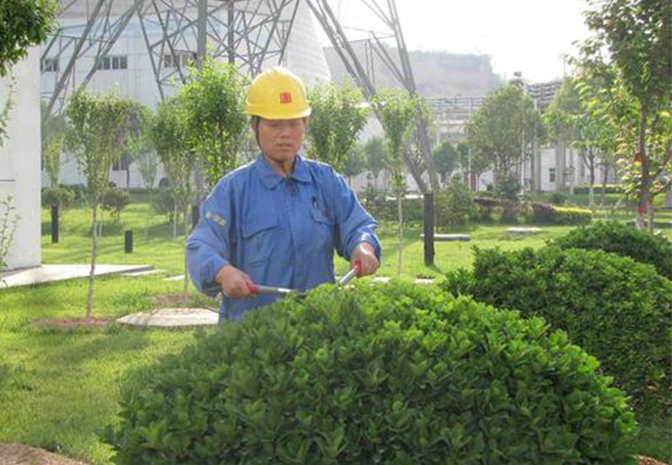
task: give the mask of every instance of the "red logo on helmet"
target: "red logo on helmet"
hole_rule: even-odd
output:
[[[291,104],[292,102],[292,94],[289,92],[284,92],[280,94],[280,103],[283,104]]]

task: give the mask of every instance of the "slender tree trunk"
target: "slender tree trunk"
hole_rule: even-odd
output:
[[[175,240],[177,236],[177,229],[178,213],[179,211],[177,207],[177,203],[175,202],[174,201],[173,218],[173,240]]]
[[[646,215],[647,211],[650,186],[648,159],[647,158],[645,141],[646,115],[645,111],[642,109],[640,117],[639,133],[638,152],[641,164],[641,183],[638,197],[637,216],[637,225],[638,229],[644,229],[646,226]]]
[[[398,253],[398,270],[397,274],[401,277],[403,266],[403,249],[404,245],[403,222],[403,187],[401,179],[402,174],[398,173],[398,179],[395,181],[398,183],[397,188],[397,202],[399,230],[398,231],[399,242]]]
[[[86,319],[89,320],[92,314],[94,299],[94,281],[97,251],[97,204],[94,200],[94,204],[92,208],[92,243],[91,264],[88,282],[87,306],[86,315]]]
[[[189,233],[189,208],[190,204],[187,202],[184,207],[183,213],[184,221],[184,235],[185,239],[184,256],[184,278],[183,297],[186,304],[186,300],[187,302],[189,292],[188,290],[189,278],[187,258],[186,240],[187,240]]]
[[[145,219],[145,242],[148,243],[149,241],[149,219],[151,215],[152,201],[152,188],[150,187],[148,191],[148,211],[147,215]]]
[[[604,207],[606,200],[606,186],[608,181],[609,165],[606,161],[603,166],[604,166],[602,182],[601,190],[600,205]]]
[[[589,170],[589,206],[591,210],[594,210],[595,200],[594,190],[595,178],[595,157],[593,156],[588,166]]]

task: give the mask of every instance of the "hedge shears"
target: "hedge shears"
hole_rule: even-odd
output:
[[[300,292],[293,289],[265,285],[261,285],[248,281],[247,284],[248,288],[252,293],[260,295],[276,295],[285,296],[291,293],[296,293],[300,297],[305,297],[308,292]],[[341,288],[348,284],[351,280],[359,274],[361,267],[360,263],[356,262],[354,266],[338,281],[339,288]]]

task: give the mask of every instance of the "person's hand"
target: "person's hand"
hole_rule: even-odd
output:
[[[232,265],[226,265],[218,271],[215,279],[220,285],[224,295],[230,298],[246,298],[254,295],[249,288],[248,283],[252,283],[251,279],[248,275]]]
[[[358,262],[360,266],[360,270],[358,276],[364,276],[372,274],[378,269],[380,265],[375,253],[374,247],[369,242],[361,242],[356,246],[351,255],[350,262],[352,269]]]

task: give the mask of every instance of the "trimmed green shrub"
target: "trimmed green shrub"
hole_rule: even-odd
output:
[[[492,249],[484,250],[476,249],[473,272],[463,271],[448,274],[448,279],[442,286],[452,294],[468,294],[480,301],[502,308],[520,310],[524,316],[543,316],[554,328],[566,331],[571,340],[599,359],[607,373],[614,376],[618,385],[633,397],[635,406],[643,410],[663,408],[671,402],[672,382],[669,372],[672,360],[669,342],[672,337],[672,283],[656,273],[652,267],[638,263],[631,259],[599,250],[563,249],[544,247],[536,252],[532,249],[508,252]]]
[[[365,203],[365,207],[370,214],[379,221],[398,221],[398,217],[397,204],[395,199],[383,199],[379,198],[373,201]],[[424,198],[405,198],[403,201],[403,213],[405,221],[420,221],[424,220]]]
[[[615,222],[597,222],[589,227],[579,228],[571,231],[566,235],[549,243],[564,249],[572,248],[591,249],[599,249],[629,257],[639,262],[653,265],[660,274],[672,280],[672,244],[665,237],[657,236],[646,230],[639,230],[634,227]]]
[[[65,187],[58,186],[56,187],[50,187],[42,190],[42,208],[49,209],[54,205],[59,207],[59,215],[63,209],[73,204],[75,197],[74,191]]]
[[[527,209],[528,221],[530,224],[549,225],[584,225],[589,224],[592,220],[592,211],[574,207],[562,207],[539,202],[524,202]]]
[[[607,184],[605,190],[605,194],[623,194],[623,186],[618,184]],[[589,185],[578,185],[580,186],[575,186],[574,191],[575,194],[588,194],[590,189]],[[597,184],[593,186],[594,193],[598,194],[602,192],[602,184]]]
[[[165,215],[168,221],[173,221],[175,213],[175,204],[171,189],[169,188],[161,188],[152,196],[151,207],[154,212],[161,215]]]
[[[463,226],[469,223],[471,218],[475,215],[475,206],[468,187],[459,177],[453,177],[445,190],[441,190],[435,194],[435,213],[437,226]]]
[[[555,192],[549,196],[548,201],[550,203],[554,205],[564,205],[567,201],[567,195],[564,194],[559,192]]]
[[[592,212],[586,209],[575,207],[569,207],[553,206],[556,213],[554,224],[559,225],[588,225],[592,220]]]
[[[119,222],[121,212],[131,201],[130,194],[125,190],[115,187],[108,188],[104,191],[102,199],[101,208],[106,211],[109,211],[115,223]]]
[[[122,388],[120,420],[107,437],[116,450],[117,464],[366,464],[615,464],[635,463],[625,450],[637,429],[622,392],[610,386],[610,379],[595,372],[599,362],[569,341],[563,332],[551,332],[541,318],[523,319],[516,312],[500,311],[465,298],[453,299],[443,292],[400,283],[377,286],[360,283],[347,293],[328,284],[310,293],[305,300],[289,298],[247,315],[241,322],[222,325],[218,333],[198,336],[195,345],[135,374]]]
[[[494,198],[478,197],[473,200],[477,206],[478,210],[477,217],[486,222],[493,222],[507,224],[515,224],[524,221],[523,216],[522,206],[520,202],[509,200]]]

